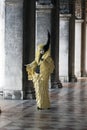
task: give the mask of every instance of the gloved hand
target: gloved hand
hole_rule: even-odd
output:
[[[35,70],[35,72],[39,74],[40,72],[40,66],[38,65]]]

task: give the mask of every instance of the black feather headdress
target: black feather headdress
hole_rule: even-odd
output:
[[[44,46],[43,48],[45,53],[49,48],[50,42],[50,32],[48,30],[48,38],[47,42]]]

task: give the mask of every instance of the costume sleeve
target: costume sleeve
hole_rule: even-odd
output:
[[[33,61],[33,62],[29,64],[26,66],[26,70],[28,75],[28,80],[33,80],[34,72],[35,74],[35,69],[37,65],[36,61]]]

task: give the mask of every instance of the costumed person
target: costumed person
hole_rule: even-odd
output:
[[[37,50],[35,60],[30,64],[26,65],[26,70],[28,74],[28,80],[32,80],[34,85],[35,93],[36,97],[37,109],[41,110],[44,109],[49,109],[50,107],[49,91],[49,78],[54,69],[54,63],[51,57],[50,52],[49,45],[50,47],[50,34],[48,31],[48,39],[46,44],[44,45],[40,44],[42,45],[39,45]]]

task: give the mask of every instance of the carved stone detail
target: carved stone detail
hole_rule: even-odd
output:
[[[75,5],[75,16],[77,19],[81,19],[82,17],[82,5],[81,0],[76,0]]]

